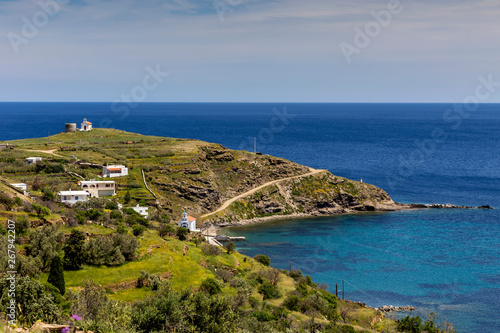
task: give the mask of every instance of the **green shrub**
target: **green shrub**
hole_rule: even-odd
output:
[[[168,225],[162,225],[158,231],[158,235],[163,238],[164,237],[169,235],[173,235],[175,233],[175,229],[172,226]]]
[[[140,225],[133,225],[132,227],[132,231],[134,236],[141,236],[144,232],[146,228],[144,226]]]
[[[43,195],[42,196],[43,199],[47,201],[49,201],[54,200],[56,196],[55,195],[51,188],[47,187],[44,187],[42,190]]]
[[[65,283],[63,271],[63,267],[61,259],[58,254],[52,259],[50,267],[50,272],[47,281],[58,289],[61,295],[64,295],[66,290],[65,287]]]
[[[279,292],[278,288],[269,282],[265,281],[259,286],[258,291],[258,292],[262,294],[264,300],[269,299],[277,299],[281,297],[281,293]]]
[[[110,210],[118,210],[118,204],[114,202],[110,201],[107,201],[105,207],[103,208]]]
[[[406,316],[406,317],[400,320],[397,324],[397,331],[399,332],[414,333],[420,333],[422,329],[421,327],[422,323],[422,319],[419,317],[414,317]]]
[[[127,190],[124,197],[124,202],[125,204],[129,204],[130,203],[132,198],[131,197],[130,191],[128,190]]]
[[[223,251],[218,246],[210,244],[206,244],[206,243],[201,246],[201,250],[203,254],[213,256],[218,256]]]
[[[165,285],[153,296],[141,301],[134,303],[131,318],[132,324],[137,328],[139,332],[153,332],[168,331],[172,332],[177,328],[186,325],[185,313],[181,308],[181,294],[171,290],[170,286]]]
[[[230,254],[235,251],[236,246],[235,246],[234,242],[229,242],[225,244],[224,247],[227,252],[227,254]]]
[[[296,281],[303,276],[301,271],[299,270],[292,270],[289,272],[289,276],[295,280]]]
[[[48,216],[51,214],[50,209],[45,206],[35,203],[33,203],[31,204],[32,208],[37,215],[37,216],[43,220]]]
[[[85,261],[85,253],[84,249],[85,243],[85,236],[83,232],[75,229],[70,232],[71,233],[63,248],[64,254],[64,268],[68,270],[79,270]]]
[[[128,230],[124,223],[119,222],[118,224],[117,222],[117,233],[122,234],[127,234],[128,232]]]
[[[16,234],[19,236],[25,235],[29,231],[30,225],[30,223],[28,219],[25,215],[19,215],[16,222],[15,227]]]
[[[103,265],[112,266],[118,266],[124,263],[125,259],[121,252],[119,247],[114,247],[113,241],[110,237],[99,236],[95,238],[92,238],[86,243],[85,248],[87,254],[87,258],[86,262],[90,265],[99,266]]]
[[[96,284],[91,279],[83,282],[83,289],[77,293],[68,291],[67,297],[71,304],[71,313],[79,315],[83,319],[78,322],[78,326],[85,331],[117,333],[131,333],[136,331],[130,328],[131,307],[129,305],[116,302],[109,299],[104,288]]]
[[[292,295],[294,294],[290,295],[284,300],[283,305],[284,306],[288,309],[292,311],[299,311],[299,303],[301,299],[296,295]]]
[[[22,206],[23,204],[23,202],[21,198],[17,196],[14,199],[14,204],[18,206]]]
[[[139,245],[139,241],[135,237],[128,235],[116,233],[112,237],[114,247],[119,247],[121,252],[123,255],[126,261],[130,261],[135,259]]]
[[[265,255],[261,254],[257,255],[253,258],[262,264],[266,266],[270,266],[271,261],[269,257]]]
[[[187,237],[186,237],[189,233],[189,229],[183,227],[179,227],[177,230],[177,236],[179,239],[179,240],[183,241],[187,239]]]
[[[123,215],[118,211],[112,211],[110,214],[110,218],[113,219],[120,221],[123,220]]]
[[[102,211],[98,209],[93,208],[86,211],[85,210],[85,215],[89,220],[96,221],[103,215],[103,213]]]
[[[199,289],[209,294],[210,295],[214,295],[219,293],[223,291],[222,290],[221,286],[218,281],[212,278],[208,278],[204,280],[203,280]]]
[[[60,320],[61,316],[61,310],[56,303],[53,297],[41,283],[28,277],[18,277],[15,284],[16,292],[17,319],[21,325],[31,327],[37,320],[41,320],[45,322],[56,322]],[[11,282],[5,277],[0,280],[0,295],[2,295],[2,299],[7,299],[7,295]],[[0,305],[0,311],[7,314],[7,302],[2,302]]]
[[[266,322],[273,321],[277,319],[274,315],[269,312],[265,310],[261,310],[263,311],[260,311],[252,313],[252,316],[256,318],[257,318],[258,321],[262,322]]]
[[[29,242],[26,248],[26,253],[31,256],[39,259],[42,264],[43,269],[47,267],[54,256],[58,255],[58,251],[60,251],[62,247],[62,239],[63,235],[59,231],[58,226],[44,226],[43,228],[33,229],[30,231],[29,238]]]

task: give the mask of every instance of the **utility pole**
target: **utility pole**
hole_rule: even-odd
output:
[[[336,296],[338,300],[338,285],[336,282]]]
[[[292,263],[293,262],[289,261],[290,266],[289,273],[293,272],[292,271]]]
[[[345,292],[344,284],[344,280],[342,280],[342,299],[345,300],[345,295],[344,290]]]

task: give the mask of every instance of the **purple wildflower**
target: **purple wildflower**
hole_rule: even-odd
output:
[[[81,317],[75,314],[73,314],[72,317],[74,319],[77,321],[81,320]]]
[[[70,328],[68,327],[66,327],[62,329],[62,333],[68,333],[70,330]]]

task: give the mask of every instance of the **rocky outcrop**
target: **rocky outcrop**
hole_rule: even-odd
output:
[[[478,207],[472,206],[467,206],[463,205],[459,206],[451,204],[410,204],[408,205],[410,208],[419,209],[423,209],[427,208],[432,209],[493,209],[495,208],[488,206],[490,205],[476,206]]]
[[[221,226],[239,224],[275,216],[279,217],[294,216],[324,216],[363,211],[374,211],[397,210],[405,208],[405,206],[394,202],[385,191],[371,185],[350,180],[341,177],[337,177],[328,172],[323,172],[307,176],[284,180],[266,187],[233,203],[220,214],[209,216],[206,220]]]
[[[394,306],[390,305],[391,306],[385,306],[385,305],[379,308],[375,308],[376,311],[387,312],[385,313],[396,312],[409,312],[417,310],[414,307],[408,305],[403,307],[398,306]]]
[[[217,190],[210,188],[198,186],[190,184],[184,182],[172,183],[165,184],[160,182],[154,182],[153,184],[162,191],[174,196],[185,199],[208,210],[215,209],[220,203],[220,194]]]

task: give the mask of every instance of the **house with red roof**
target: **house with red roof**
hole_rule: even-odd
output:
[[[127,176],[128,174],[128,168],[122,165],[106,165],[108,166],[103,166],[103,176],[104,178],[109,177],[116,177]]]

